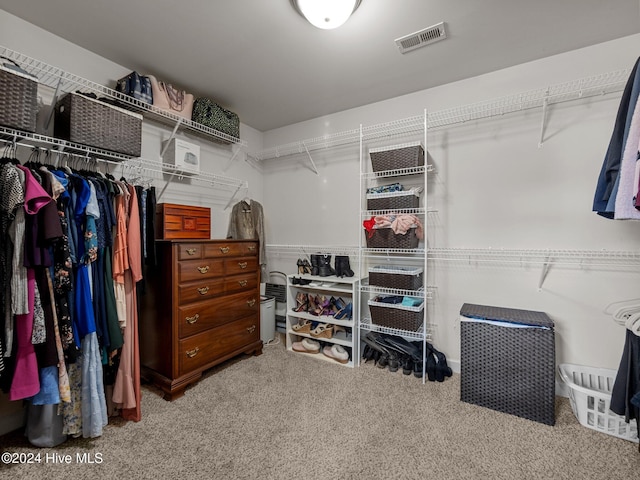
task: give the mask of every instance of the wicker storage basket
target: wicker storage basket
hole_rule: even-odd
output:
[[[377,172],[416,167],[424,165],[424,149],[419,141],[397,145],[369,149],[369,154],[371,159],[373,171]]]
[[[624,416],[618,415],[610,410],[611,393],[617,372],[616,370],[599,368],[570,364],[562,364],[558,367],[561,378],[570,389],[569,395],[571,407],[580,424],[588,428],[623,439],[638,443],[637,420],[633,419],[627,424]]]
[[[383,228],[373,229],[370,234],[366,230],[364,231],[366,239],[367,248],[382,248],[405,249],[413,249],[417,248],[419,242],[416,233],[416,227],[414,226],[405,234],[395,234],[391,228]]]
[[[374,286],[407,290],[417,290],[423,286],[423,269],[419,268],[398,266],[390,267],[379,266],[369,267],[369,285]]]
[[[37,97],[37,90],[38,82],[35,78],[12,70],[6,67],[0,67],[0,125],[10,128],[31,132],[36,132]]]
[[[419,192],[412,190],[408,190],[406,191],[391,192],[385,193],[367,194],[367,210],[385,210],[400,209],[419,208]]]
[[[423,322],[424,302],[417,306],[406,306],[399,304],[391,304],[382,302],[378,302],[374,300],[369,300],[368,302],[372,323],[380,326],[409,331],[417,331],[422,326]]]
[[[59,138],[85,145],[136,157],[141,155],[142,115],[131,112],[76,93],[68,93],[56,105],[55,114],[54,135]]]

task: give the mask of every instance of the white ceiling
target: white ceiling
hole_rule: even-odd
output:
[[[0,0],[0,8],[130,69],[159,77],[200,95],[210,97],[239,114],[242,123],[263,131],[409,93],[552,55],[640,32],[640,1],[631,0],[365,0],[347,23],[336,30],[320,30],[310,25],[292,9],[288,0],[76,0]],[[403,55],[398,52],[394,39],[441,22],[446,22],[448,39]]]

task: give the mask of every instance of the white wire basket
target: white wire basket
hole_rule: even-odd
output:
[[[580,424],[588,428],[620,438],[638,443],[637,424],[635,419],[626,424],[625,418],[612,412],[610,408],[611,394],[616,375],[616,370],[598,368],[569,364],[562,364],[558,366],[560,376],[570,389],[569,396],[572,409]]]

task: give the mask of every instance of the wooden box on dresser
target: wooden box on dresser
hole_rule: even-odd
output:
[[[142,377],[163,390],[165,399],[172,400],[182,395],[187,386],[200,379],[204,371],[226,360],[243,353],[262,354],[262,344],[260,333],[260,285],[258,257],[258,242],[233,240],[157,240],[158,265],[145,270],[146,288],[141,300],[139,334]]]

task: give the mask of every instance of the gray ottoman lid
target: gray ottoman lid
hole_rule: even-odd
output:
[[[546,313],[537,311],[525,310],[501,307],[464,303],[460,311],[460,315],[471,318],[475,318],[485,320],[500,321],[528,325],[546,327],[552,329],[554,328],[554,322]]]

